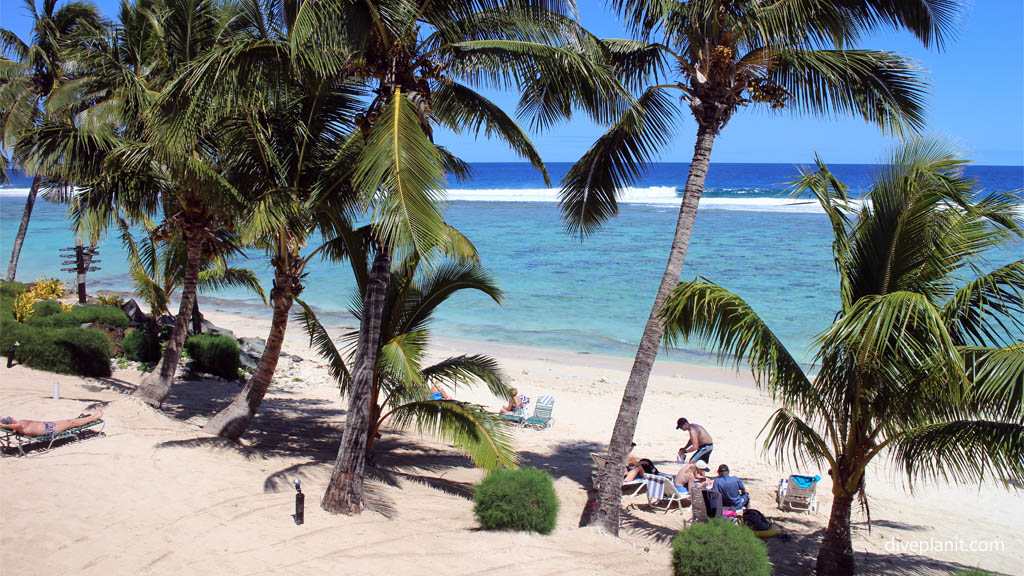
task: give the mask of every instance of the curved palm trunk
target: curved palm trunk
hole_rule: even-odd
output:
[[[381,325],[390,275],[391,257],[387,247],[380,246],[374,259],[364,299],[363,316],[360,329],[355,366],[344,432],[330,482],[321,502],[322,509],[332,513],[359,514],[363,507],[363,476],[366,458],[367,428],[370,424],[369,416],[372,388],[380,341]]]
[[[26,235],[38,190],[39,176],[33,178],[16,238],[12,249],[12,253],[6,275],[6,281],[14,281],[16,276],[16,272],[21,250]]]
[[[196,299],[200,262],[202,255],[202,236],[198,233],[186,233],[187,251],[187,258],[184,281],[179,309],[172,335],[161,358],[151,374],[146,377],[134,394],[150,405],[161,407],[169,392],[182,352],[194,304]]]
[[[253,419],[266,394],[276,369],[286,332],[290,310],[294,302],[296,277],[286,271],[276,270],[275,275],[274,287],[271,293],[271,301],[273,308],[272,323],[264,351],[261,356],[254,374],[233,402],[209,420],[204,428],[206,432],[235,440],[241,437]]]
[[[621,501],[621,485],[627,457],[634,434],[649,378],[664,330],[659,313],[669,293],[678,283],[696,218],[699,200],[703,190],[716,131],[709,126],[699,125],[696,142],[667,265],[663,276],[633,364],[613,430],[609,448],[609,456],[601,481],[597,504],[591,523],[598,525],[612,535],[618,535]]]
[[[853,498],[849,496],[834,495],[829,522],[822,543],[816,565],[816,572],[818,576],[852,576],[854,572],[854,560],[851,535],[851,509]]]

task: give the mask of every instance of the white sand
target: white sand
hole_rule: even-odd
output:
[[[644,509],[645,497],[629,499],[620,540],[579,525],[587,503],[592,451],[605,450],[631,361],[562,351],[525,349],[475,342],[444,341],[432,354],[487,353],[497,357],[522,394],[556,396],[554,428],[514,432],[522,463],[547,469],[554,477],[561,505],[557,529],[551,536],[482,532],[473,518],[471,492],[481,473],[449,446],[409,433],[385,430],[377,474],[368,482],[368,511],[358,517],[332,516],[318,508],[343,428],[345,407],[294,324],[285,351],[307,358],[302,362],[283,361],[273,390],[241,447],[203,434],[199,427],[240,390],[238,384],[206,380],[177,383],[162,414],[128,397],[141,375],[124,369],[104,381],[60,376],[20,367],[0,370],[0,412],[22,419],[71,418],[97,402],[105,405],[106,435],[24,458],[6,457],[0,463],[3,486],[0,498],[0,574],[260,574],[345,573],[474,574],[487,573],[576,574],[669,573],[669,543],[690,512],[656,513]],[[654,459],[664,471],[675,472],[674,453],[686,440],[673,424],[680,415],[707,426],[716,444],[711,464],[728,463],[752,493],[753,505],[793,534],[790,542],[767,541],[778,574],[808,574],[829,511],[831,485],[823,471],[799,470],[823,475],[818,514],[779,513],[773,502],[778,479],[790,471],[769,465],[756,438],[773,404],[753,388],[751,380],[722,370],[659,362],[649,387],[636,436],[638,456]],[[908,495],[900,479],[879,463],[867,478],[874,526],[869,535],[862,516],[856,513],[854,544],[861,572],[943,574],[968,566],[1019,575],[1024,558],[1024,497],[990,485],[967,488],[929,486]],[[232,328],[239,336],[266,336],[267,319],[203,311],[215,324]],[[307,497],[305,525],[292,523],[294,478],[300,478]],[[964,550],[889,553],[885,548],[919,542]],[[498,406],[483,390],[458,390],[456,398]],[[61,382],[61,400],[51,399],[54,380]],[[990,552],[968,551],[972,545],[998,549]]]

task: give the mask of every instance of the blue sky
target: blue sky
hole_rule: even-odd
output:
[[[1024,4],[1019,0],[979,0],[965,8],[959,37],[942,52],[926,50],[906,33],[883,32],[865,40],[862,47],[898,52],[918,60],[930,78],[931,88],[928,100],[928,122],[931,133],[952,138],[964,148],[968,156],[979,164],[1024,165]],[[712,162],[808,162],[816,150],[829,163],[871,163],[893,144],[874,127],[853,119],[827,119],[745,110],[736,115],[716,141]],[[581,116],[542,134],[533,134],[534,141],[546,162],[575,161],[601,133],[602,129]],[[467,161],[516,161],[516,157],[500,142],[440,132],[437,140]],[[604,37],[626,36],[615,16],[606,10],[603,0],[578,0],[581,23],[596,35]],[[686,117],[673,144],[664,151],[660,160],[688,162],[692,152],[695,124]],[[25,38],[30,24],[21,2],[14,0],[0,0],[0,23]],[[515,108],[516,95],[488,92],[488,96],[511,112]],[[117,0],[100,0],[96,2],[108,16],[116,13]]]

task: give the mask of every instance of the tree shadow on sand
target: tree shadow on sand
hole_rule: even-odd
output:
[[[787,515],[773,518],[789,539],[773,538],[765,540],[770,558],[775,567],[775,576],[802,576],[813,573],[824,531],[819,522],[814,522],[809,518]],[[879,554],[861,551],[855,551],[857,573],[867,575],[947,576],[961,570],[967,570],[975,567],[955,562],[948,562],[913,554]],[[918,527],[897,522],[886,522],[902,529],[913,529]],[[881,525],[880,521],[873,521],[874,525]]]

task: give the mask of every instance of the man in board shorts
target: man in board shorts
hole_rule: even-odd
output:
[[[683,460],[688,452],[694,451],[689,461],[693,462],[700,460],[709,465],[709,460],[713,447],[713,442],[711,436],[705,428],[697,424],[690,424],[686,418],[678,418],[676,429],[681,429],[689,433],[689,441],[686,446],[679,449],[679,459]]]

